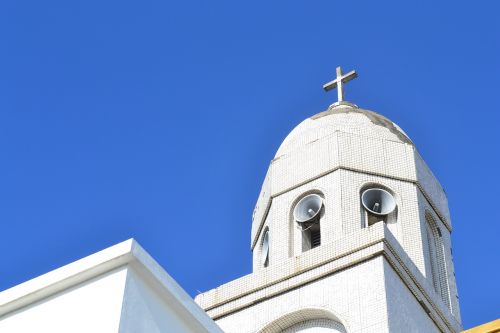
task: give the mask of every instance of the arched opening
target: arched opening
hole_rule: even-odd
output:
[[[450,297],[448,276],[447,272],[445,251],[442,232],[436,221],[433,217],[430,212],[426,211],[425,215],[426,223],[426,232],[428,247],[428,256],[430,273],[430,277],[435,290],[440,296],[447,307],[451,309],[451,304]]]
[[[304,252],[319,246],[321,245],[321,219],[324,214],[323,201],[323,196],[318,192],[309,192],[304,194],[296,200],[296,202],[293,206],[292,213],[293,221],[292,225],[294,226],[292,230],[298,230],[300,233],[300,243],[301,251]]]
[[[346,332],[341,323],[325,318],[320,318],[316,319],[307,320],[297,323],[287,328],[283,329],[281,333],[340,333],[344,333]]]
[[[270,228],[266,227],[263,232],[260,244],[260,250],[259,256],[261,265],[264,267],[268,267],[269,263],[270,242],[269,235],[269,229]]]
[[[348,333],[345,327],[342,323],[333,313],[325,309],[319,308],[310,308],[308,309],[303,309],[285,314],[274,320],[257,332],[262,333],[330,333]]]
[[[397,205],[394,193],[386,187],[379,184],[370,184],[362,188],[360,192],[361,216],[362,222],[361,220],[362,227],[369,227],[379,222],[383,222],[388,224],[397,222]]]

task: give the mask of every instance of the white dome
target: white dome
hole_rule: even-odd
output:
[[[275,156],[276,157],[284,155],[320,138],[330,135],[337,131],[356,134],[363,136],[379,138],[388,140],[413,144],[409,138],[400,127],[388,119],[377,113],[355,107],[340,105],[341,106],[332,107],[305,120],[293,129],[285,139],[279,148]]]

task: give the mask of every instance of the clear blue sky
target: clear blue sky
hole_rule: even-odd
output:
[[[448,193],[454,227],[453,248],[464,327],[468,327],[500,317],[500,257],[499,168],[500,6],[497,1],[294,1],[126,1],[39,1],[3,0],[0,7],[0,291],[131,237],[135,237],[191,295],[217,286],[251,271],[250,226],[252,211],[270,160],[286,134],[303,119],[323,110],[336,99],[336,92],[324,93],[321,85],[334,77],[336,66],[357,70],[360,77],[347,85],[346,99],[391,118],[407,132]]]

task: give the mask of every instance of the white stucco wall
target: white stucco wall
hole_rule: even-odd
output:
[[[204,330],[199,324],[186,315],[185,311],[173,302],[168,294],[153,281],[149,281],[133,270],[129,270],[127,278],[120,328],[120,333],[135,333],[139,332],[150,333],[178,332],[193,333],[197,333]]]
[[[7,333],[90,333],[154,333],[158,332],[193,333],[223,333],[214,322],[168,274],[135,241],[131,239],[31,280],[0,293],[0,333]]]
[[[127,272],[126,268],[120,268],[76,286],[23,308],[0,319],[0,333],[26,333],[30,332],[71,333],[101,333],[118,332]]]

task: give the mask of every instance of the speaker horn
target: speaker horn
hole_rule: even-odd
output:
[[[396,207],[396,203],[394,198],[392,194],[385,190],[378,188],[373,188],[363,191],[361,198],[362,204],[366,210],[372,214],[380,216],[384,216],[390,214]]]
[[[323,200],[319,195],[315,194],[309,194],[301,199],[297,204],[294,210],[294,218],[297,222],[301,223],[310,221],[316,217],[319,213],[321,209],[323,204]]]

